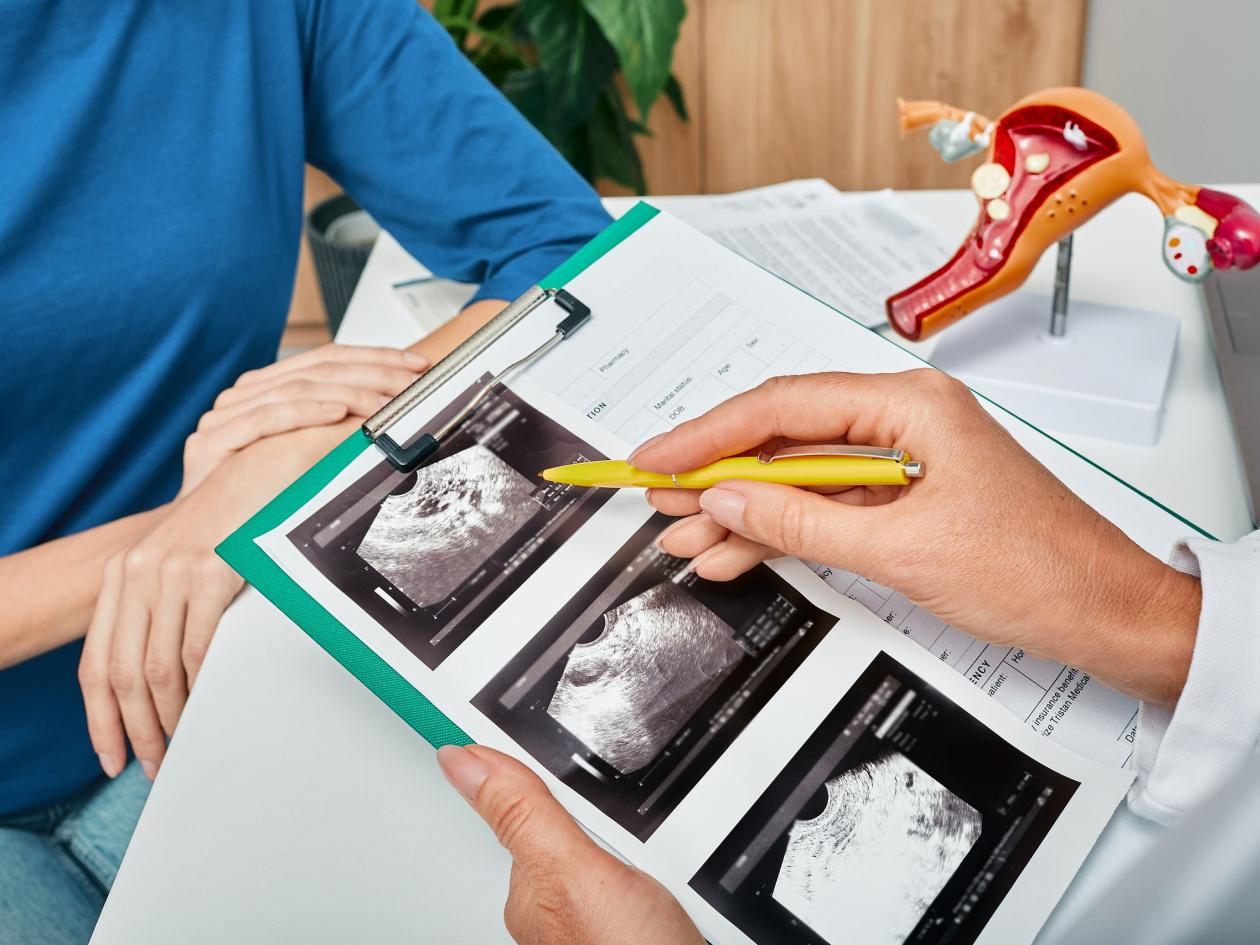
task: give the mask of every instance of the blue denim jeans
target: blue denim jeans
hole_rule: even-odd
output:
[[[132,761],[114,781],[103,779],[75,796],[58,803],[0,817],[0,943],[18,945],[82,945],[88,941],[119,866],[149,790],[149,782],[137,762]]]

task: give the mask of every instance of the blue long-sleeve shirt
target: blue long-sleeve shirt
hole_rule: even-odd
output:
[[[217,395],[244,371],[273,361],[284,324],[299,247],[304,160],[329,172],[418,258],[440,275],[481,283],[479,297],[513,299],[602,227],[608,221],[593,192],[473,68],[413,0],[217,0],[213,2],[17,0],[0,5],[0,554],[7,554],[158,505],[178,491],[182,442]],[[98,776],[76,679],[77,642],[0,672],[0,814],[60,798]]]

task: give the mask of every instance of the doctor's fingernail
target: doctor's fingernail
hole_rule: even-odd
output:
[[[663,438],[668,434],[662,433],[650,438],[642,443],[632,451],[626,461],[632,466],[636,457]]]
[[[710,562],[724,554],[725,542],[713,546],[707,549],[689,561],[684,570],[683,574],[698,573],[698,569],[707,562]]]
[[[403,360],[410,366],[423,369],[430,365],[430,361],[424,356],[411,352],[404,352]]]
[[[141,766],[147,778],[151,781],[155,779],[158,769],[157,765],[151,761],[141,760]]]
[[[444,775],[452,786],[470,802],[474,800],[481,786],[489,775],[490,769],[486,763],[465,748],[448,744],[437,751],[438,761]]]
[[[691,521],[691,517],[687,517],[674,522],[658,534],[654,540],[654,545],[661,550],[665,550],[662,543],[670,535],[676,531],[682,526],[689,524]]]
[[[346,409],[344,405],[328,402],[322,402],[320,405],[321,413],[330,417],[340,417],[346,413]]]
[[[111,779],[117,777],[121,770],[121,766],[118,761],[113,755],[106,753],[98,753],[98,759],[104,773]]]
[[[741,493],[719,488],[711,488],[704,491],[699,498],[699,505],[718,523],[734,531],[740,532],[744,531],[744,516],[746,499]]]

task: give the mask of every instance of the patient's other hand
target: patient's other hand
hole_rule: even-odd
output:
[[[188,437],[184,451],[184,477],[180,495],[185,495],[198,486],[214,468],[228,457],[265,438],[305,428],[335,423],[347,417],[368,418],[429,367],[429,360],[421,355],[396,349],[329,344],[242,374],[235,384],[219,395],[212,409],[201,417],[195,432]]]
[[[126,762],[128,741],[149,778],[153,778],[164,756],[167,737],[173,733],[222,614],[243,586],[242,579],[214,554],[216,545],[358,425],[357,419],[268,437],[223,460],[196,488],[172,502],[165,516],[153,530],[107,562],[95,610],[85,640],[79,671],[91,741],[106,775],[117,776]]]

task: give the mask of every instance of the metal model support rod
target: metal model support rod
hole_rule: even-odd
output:
[[[1049,332],[1052,337],[1062,337],[1066,334],[1068,299],[1072,253],[1073,234],[1070,233],[1057,242],[1057,257],[1050,327]]]

